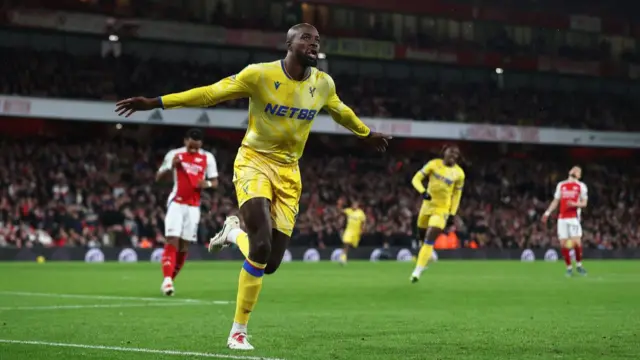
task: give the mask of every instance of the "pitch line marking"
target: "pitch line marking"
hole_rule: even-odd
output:
[[[184,351],[164,350],[113,346],[91,345],[82,344],[64,343],[53,342],[0,339],[0,343],[27,345],[34,345],[56,347],[62,347],[86,349],[102,350],[126,352],[130,352],[165,355],[171,355],[194,358],[195,357],[242,360],[285,360],[280,358],[274,358],[254,356],[247,356],[207,353]]]
[[[29,292],[9,291],[0,291],[0,295],[8,295],[32,297],[42,297],[65,298],[85,299],[108,300],[119,300],[142,301],[155,301],[169,303],[173,302],[180,303],[199,303],[204,304],[225,305],[232,304],[232,301],[220,301],[222,300],[211,301],[196,299],[171,299],[165,298],[143,297],[112,296],[108,295],[94,295],[72,294],[48,293]]]
[[[0,307],[0,311],[29,310],[56,310],[79,309],[113,308],[152,307],[178,306],[195,305],[208,305],[201,303],[190,303],[168,302],[164,303],[156,302],[155,303],[137,304],[105,304],[83,305],[67,305],[35,306],[2,307]]]

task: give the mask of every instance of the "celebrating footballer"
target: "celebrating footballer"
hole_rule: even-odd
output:
[[[316,69],[320,45],[320,37],[316,28],[308,24],[298,24],[289,29],[286,37],[287,55],[283,60],[249,65],[240,72],[211,85],[155,98],[134,97],[117,102],[116,112],[127,116],[136,111],[160,108],[169,109],[184,107],[208,107],[230,99],[250,98],[248,128],[235,160],[233,177],[241,216],[247,229],[240,229],[239,217],[231,216],[226,219],[222,230],[210,240],[209,251],[218,251],[232,244],[237,245],[246,259],[240,273],[234,321],[227,342],[229,349],[253,350],[247,338],[247,324],[258,300],[265,274],[274,274],[279,267],[293,231],[302,187],[298,164],[314,120],[322,109],[326,110],[334,120],[378,151],[386,151],[390,137],[370,130],[338,96],[333,79],[326,73]]]

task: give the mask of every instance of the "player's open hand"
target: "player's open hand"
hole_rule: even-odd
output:
[[[160,100],[157,98],[134,97],[132,98],[125,99],[117,102],[115,111],[119,116],[123,116],[128,117],[137,111],[145,111],[154,109],[160,107]]]
[[[372,131],[368,137],[364,138],[365,141],[372,146],[379,152],[385,152],[388,146],[388,140],[392,140],[392,136]]]
[[[541,219],[542,223],[545,224],[547,223],[549,216],[550,215],[544,214]]]

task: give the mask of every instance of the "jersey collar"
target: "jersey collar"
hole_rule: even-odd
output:
[[[283,72],[287,78],[293,81],[298,81],[298,80],[293,79],[288,73],[285,67],[284,60],[283,58],[280,62],[281,63],[281,67]],[[313,69],[309,68],[309,71],[306,77],[299,81],[304,81],[305,81],[311,76],[312,70]]]

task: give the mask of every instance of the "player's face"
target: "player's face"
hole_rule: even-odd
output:
[[[190,138],[186,138],[184,141],[184,145],[190,153],[191,152],[197,152],[202,146],[202,141],[200,140],[195,140]]]
[[[291,45],[293,49],[297,59],[300,63],[302,65],[306,67],[313,67],[317,66],[319,50],[320,48],[320,40],[318,32],[315,28],[306,28],[301,30],[298,36],[297,35]]]
[[[571,169],[569,175],[575,178],[576,179],[580,179],[581,177],[582,171],[580,167],[575,167]]]
[[[460,150],[456,147],[450,147],[445,150],[444,155],[444,162],[448,165],[452,165],[456,164],[458,160],[460,155]]]

